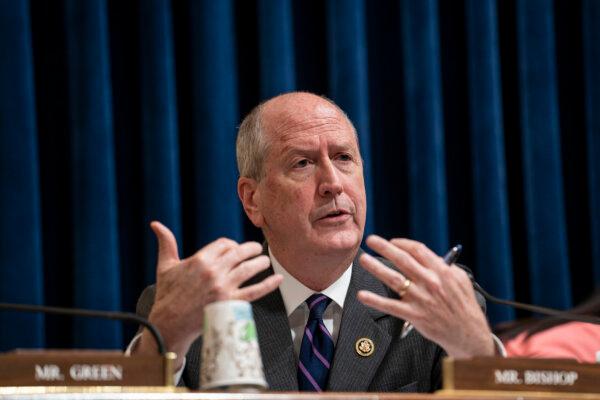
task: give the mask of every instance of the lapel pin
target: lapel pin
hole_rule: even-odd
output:
[[[367,338],[361,338],[356,341],[355,348],[357,354],[363,357],[367,357],[373,354],[375,347],[374,343],[371,339]]]

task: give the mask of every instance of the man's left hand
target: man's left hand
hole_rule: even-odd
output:
[[[393,290],[399,294],[399,299],[386,298],[367,291],[359,291],[358,298],[363,304],[410,322],[422,335],[441,346],[451,357],[462,358],[491,355],[495,352],[492,334],[486,319],[476,299],[471,281],[464,270],[453,265],[449,266],[437,255],[420,242],[406,239],[393,239],[389,241],[375,235],[370,235],[366,242],[369,247],[393,263],[398,271],[393,270],[374,257],[364,253],[360,259],[362,266]]]

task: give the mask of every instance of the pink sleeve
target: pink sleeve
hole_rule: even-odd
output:
[[[596,362],[596,353],[600,351],[600,326],[576,322],[572,322],[557,326],[534,335],[525,340],[525,334],[521,334],[505,343],[506,350],[509,357],[555,358],[567,358],[576,359],[581,362]]]

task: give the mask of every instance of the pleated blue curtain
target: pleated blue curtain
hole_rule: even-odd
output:
[[[71,161],[72,214],[74,255],[74,306],[82,308],[95,308],[109,310],[121,310],[121,293],[117,221],[118,215],[116,200],[116,178],[112,116],[112,104],[107,16],[107,3],[103,0],[94,0],[86,2],[71,0],[66,2],[67,62],[69,81],[69,102],[71,138]],[[94,319],[76,319],[74,329],[74,344],[78,347],[117,347],[123,342],[119,323]]]
[[[0,201],[0,300],[38,304],[44,303],[44,279],[41,228],[39,174],[35,97],[29,11],[27,2],[16,2],[3,0],[0,4],[0,51],[3,60],[0,64],[0,186],[3,192]],[[25,315],[16,313],[0,312],[0,342],[4,348],[45,346],[44,318],[39,315]]]
[[[526,215],[528,253],[530,258],[529,270],[531,275],[532,301],[554,307],[570,306],[571,295],[567,248],[560,142],[558,101],[552,3],[545,1],[518,1],[517,3],[517,38],[518,44],[521,117],[524,196]],[[556,289],[552,292],[544,289],[552,286]]]
[[[260,97],[261,101],[285,92],[294,91],[296,87],[296,76],[293,29],[293,15],[292,4],[290,0],[258,0],[260,71]]]
[[[589,199],[590,208],[589,212],[591,224],[592,259],[594,268],[594,282],[600,282],[600,113],[600,79],[597,73],[600,67],[600,48],[598,44],[600,40],[600,26],[598,22],[600,18],[600,4],[592,0],[583,0],[583,24],[584,68],[586,87],[585,101],[586,109],[587,135],[586,135],[588,171]]]
[[[400,9],[402,30],[402,43],[404,62],[405,105],[407,161],[409,170],[408,187],[409,197],[410,233],[412,237],[429,245],[434,251],[441,253],[447,250],[449,245],[448,229],[448,218],[445,165],[443,114],[442,105],[438,8],[436,0],[402,0]]]
[[[473,269],[479,282],[495,295],[564,309],[587,296],[600,282],[600,85],[600,8],[595,1],[465,0],[450,4],[437,0],[295,2],[290,0],[222,1],[205,0],[91,1],[62,0],[49,8],[42,3],[23,0],[0,0],[0,300],[112,310],[132,310],[139,290],[154,281],[156,244],[147,224],[158,219],[174,231],[183,257],[222,235],[237,240],[262,239],[243,214],[236,191],[235,134],[243,114],[260,101],[293,90],[309,90],[333,98],[356,124],[364,160],[368,199],[367,233],[413,237],[441,254],[456,242],[466,245],[461,260]],[[19,347],[76,347],[119,348],[127,341],[136,328],[98,320],[73,320],[0,312],[0,349]],[[566,62],[582,70],[578,91],[564,91]],[[489,307],[491,323],[526,315],[503,307]],[[565,118],[574,99],[584,105],[577,115],[581,132],[573,131]],[[564,59],[565,32],[582,42],[569,48],[574,58]],[[582,200],[576,215],[572,212],[574,183]],[[571,7],[571,23],[556,7]]]
[[[469,0],[466,4],[466,22],[468,45],[468,67],[469,113],[470,117],[473,188],[473,211],[476,236],[487,240],[476,240],[476,265],[487,266],[478,270],[478,281],[485,287],[494,287],[496,296],[503,298],[514,298],[512,266],[511,265],[512,251],[510,240],[510,220],[508,203],[505,152],[503,130],[502,85],[499,59],[500,54],[496,4],[495,0]],[[511,320],[514,316],[514,312],[511,308],[489,305],[488,314],[492,320]]]
[[[235,18],[233,1],[197,1],[189,3],[191,86],[191,129],[192,169],[193,179],[191,185],[191,212],[193,216],[189,221],[195,234],[192,240],[193,247],[197,248],[221,236],[226,236],[238,241],[243,238],[243,226],[242,213],[237,194],[237,172],[235,164],[235,137],[239,119],[238,113],[237,64],[235,50]]]
[[[165,0],[153,0],[140,2],[140,42],[141,46],[140,65],[141,85],[140,89],[142,132],[143,181],[144,220],[147,224],[151,220],[158,220],[171,229],[178,241],[180,253],[182,252],[181,187],[180,181],[179,150],[175,72],[175,57],[171,11],[169,2]],[[145,255],[144,276],[146,285],[153,283],[155,278],[156,239],[149,229],[145,229],[144,243]]]

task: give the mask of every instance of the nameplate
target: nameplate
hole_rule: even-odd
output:
[[[168,386],[173,384],[172,362],[174,355],[170,355],[166,358],[158,355],[154,356],[125,356],[121,351],[60,350],[43,351],[27,350],[20,350],[12,352],[0,354],[0,386]]]
[[[443,391],[516,391],[541,392],[600,393],[600,364],[579,363],[575,360],[563,359],[538,359],[483,357],[463,360],[457,360],[450,358],[446,358],[443,363]]]

